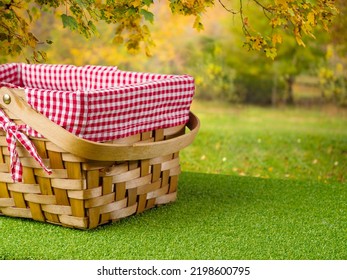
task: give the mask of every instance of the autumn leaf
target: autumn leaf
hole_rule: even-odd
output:
[[[28,32],[28,39],[29,37],[28,43],[30,47],[35,48],[37,43],[38,43],[38,41],[36,37],[30,32],[29,34]]]
[[[254,43],[252,43],[252,48],[255,50],[259,50],[257,51],[261,50],[264,45],[266,45],[266,43],[263,39],[262,37],[258,36],[254,37],[250,40]]]
[[[266,57],[271,58],[273,61],[277,55],[277,49],[273,47],[271,48],[266,48],[265,51]]]
[[[243,21],[243,23],[245,26],[249,26],[249,24],[248,17],[245,17]]]
[[[145,20],[150,22],[151,23],[155,22],[154,21],[154,17],[153,13],[150,12],[144,9],[141,9],[140,12],[141,16],[142,14],[143,16],[145,19]]]
[[[123,37],[119,35],[116,35],[113,39],[112,43],[115,44],[122,44],[124,41]]]
[[[274,17],[276,18],[271,19],[270,23],[272,27],[275,27],[283,25],[285,22],[285,20],[284,22],[281,18],[277,17]]]
[[[295,27],[294,30],[295,39],[296,39],[298,45],[300,45],[304,47],[306,46],[302,39],[302,37],[300,33],[300,31],[298,27]]]
[[[201,24],[201,20],[200,16],[197,16],[194,22],[193,27],[194,28],[198,31],[200,31],[204,29],[204,27],[202,23]]]
[[[4,33],[0,33],[0,41],[3,41],[8,40],[8,35]]]
[[[281,44],[283,40],[282,41],[282,36],[279,34],[274,34],[272,37],[272,41],[273,45],[280,44]]]
[[[153,0],[142,0],[142,2],[147,6],[151,6],[149,5],[153,4]]]
[[[94,34],[98,34],[97,28],[96,27],[92,21],[88,21],[88,26],[90,29]]]
[[[74,30],[78,29],[78,24],[75,18],[71,16],[65,15],[67,14],[62,14],[61,17],[63,25],[64,28],[68,27],[69,28],[72,30]]]
[[[142,2],[142,0],[133,0],[131,4],[131,6],[132,6],[136,8],[140,6],[141,6]]]
[[[288,7],[287,0],[275,0],[275,2],[277,5],[281,5],[285,8]]]
[[[303,3],[302,8],[305,9],[309,9],[310,7],[307,3]]]
[[[311,25],[311,26],[315,26],[316,25],[315,20],[315,14],[313,12],[309,12],[311,13],[308,13],[307,18],[307,23]]]

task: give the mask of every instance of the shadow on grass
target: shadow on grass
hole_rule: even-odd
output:
[[[347,259],[347,246],[346,237],[347,185],[338,183],[326,184],[316,182],[251,178],[186,172],[180,175],[178,198],[177,202],[150,210],[143,213],[91,231],[74,230],[52,225],[19,219],[0,217],[0,259],[215,259]]]

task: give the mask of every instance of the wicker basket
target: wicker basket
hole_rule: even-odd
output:
[[[74,228],[89,229],[139,213],[158,205],[166,204],[176,200],[177,193],[178,177],[180,172],[179,157],[179,151],[187,146],[194,140],[199,128],[199,122],[195,115],[191,113],[189,121],[186,125],[191,131],[185,134],[185,125],[152,131],[117,140],[110,143],[98,143],[82,139],[70,133],[31,108],[23,98],[23,91],[19,89],[11,89],[3,87],[0,91],[0,106],[9,118],[17,124],[25,124],[42,134],[45,138],[30,138],[46,166],[52,168],[52,173],[48,175],[21,145],[17,146],[20,161],[23,167],[23,183],[13,183],[10,171],[10,158],[5,132],[0,129],[0,214],[8,216],[27,218]]]

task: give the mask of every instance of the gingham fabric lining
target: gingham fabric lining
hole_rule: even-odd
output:
[[[78,67],[71,65],[51,65],[43,64],[33,65],[12,63],[0,65],[0,84],[8,86],[24,88],[28,102],[33,108],[70,132],[84,139],[99,142],[109,141],[160,128],[165,128],[180,125],[186,123],[189,117],[189,110],[195,90],[193,78],[187,75],[166,75],[120,71],[116,67],[98,66],[88,66]],[[40,136],[34,130],[29,130],[29,134],[36,137]]]
[[[22,87],[23,85],[21,78],[20,64],[12,63],[8,64],[4,64],[0,65],[0,86],[15,87]]]

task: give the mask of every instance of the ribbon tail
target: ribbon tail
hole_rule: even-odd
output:
[[[11,162],[11,176],[14,182],[22,182],[22,178],[23,170],[22,165],[19,159],[18,153],[16,151]]]
[[[22,144],[29,153],[39,164],[45,171],[46,173],[51,174],[52,172],[52,170],[47,167],[46,166],[43,162],[40,156],[39,156],[36,148],[27,137],[25,134],[18,132],[16,135],[17,140]]]
[[[13,181],[16,182],[22,182],[22,174],[23,174],[21,161],[20,162],[18,153],[16,149],[16,139],[11,133],[7,133],[6,138],[8,145],[8,149],[10,153],[10,162],[11,176]]]
[[[22,182],[22,178],[23,170],[22,165],[20,161],[18,153],[16,149],[17,145],[17,139],[19,143],[20,143],[48,174],[52,174],[52,170],[46,167],[38,153],[36,148],[26,135],[22,132],[27,130],[27,125],[17,125],[8,118],[4,112],[0,108],[0,128],[6,132],[6,139],[8,146],[8,150],[10,154],[10,163],[11,175],[14,182]]]

